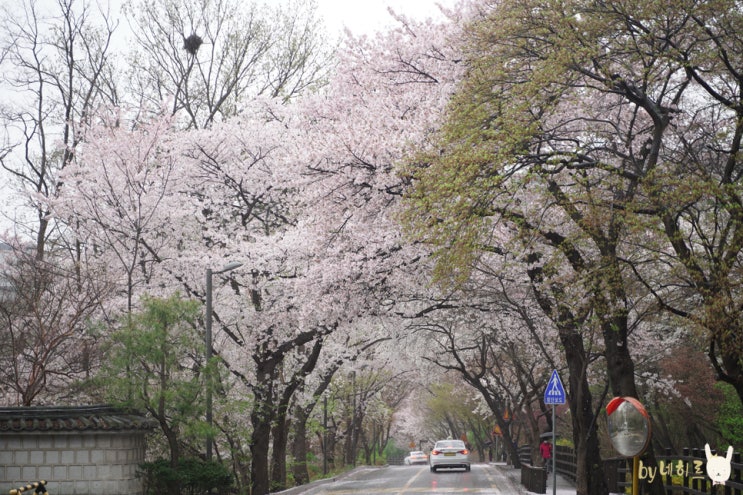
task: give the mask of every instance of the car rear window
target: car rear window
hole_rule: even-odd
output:
[[[436,443],[436,448],[457,448],[464,449],[465,447],[464,442],[460,441],[441,441]]]

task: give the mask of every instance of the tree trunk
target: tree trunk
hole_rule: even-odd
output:
[[[603,334],[605,346],[605,354],[609,379],[612,392],[615,396],[623,396],[638,397],[634,378],[634,364],[630,354],[627,339],[627,318],[622,316],[616,316],[603,322]]]
[[[307,375],[313,371],[317,363],[322,347],[322,339],[316,339],[309,353],[305,354],[306,360],[301,367],[293,372],[281,395],[279,403],[274,409],[272,438],[271,491],[281,491],[287,488],[287,469],[286,465],[289,424],[287,416],[292,398],[304,381]]]
[[[176,432],[171,428],[164,416],[158,417],[156,417],[165,436],[170,450],[170,466],[173,470],[177,469],[180,457],[180,448]],[[168,495],[179,495],[180,491],[180,487],[178,483],[172,483],[168,485]]]
[[[741,349],[743,330],[736,318],[723,318],[721,322],[720,319],[710,320],[716,322],[709,325],[711,334],[708,355],[711,363],[717,374],[718,379],[733,386],[733,387],[743,405],[743,358]],[[716,308],[713,304],[707,312],[714,313]]]
[[[253,358],[257,363],[256,378],[256,384],[254,388],[254,402],[250,417],[251,424],[253,431],[250,445],[251,455],[251,495],[269,495],[269,460],[268,456],[270,447],[271,423],[272,412],[271,407],[273,396],[273,382],[276,368],[275,361],[270,359],[261,360]]]
[[[291,450],[293,458],[292,472],[296,485],[303,485],[309,483],[310,479],[307,467],[307,455],[308,453],[306,424],[308,417],[302,407],[294,407],[294,414],[295,419],[294,424],[294,439],[292,443]]]
[[[332,462],[333,468],[339,469],[345,466],[345,458],[342,451],[340,453],[341,445],[341,439],[338,434],[339,429],[337,424],[334,424],[334,426],[331,430],[329,438],[328,448],[329,458]]]
[[[359,450],[359,444],[360,436],[363,426],[364,415],[360,412],[362,407],[360,405],[355,412],[354,417],[352,424],[353,428],[351,434],[352,432],[351,445],[351,465],[356,466]]]
[[[268,495],[269,491],[269,462],[268,455],[270,444],[270,416],[267,412],[266,407],[262,402],[258,402],[254,407],[251,417],[251,422],[253,427],[252,440],[250,448],[252,457],[251,466],[251,495]],[[260,400],[257,396],[255,400]]]
[[[286,418],[286,406],[281,405],[278,410],[274,423],[272,438],[272,442],[271,479],[271,492],[282,491],[287,488],[287,479],[286,460],[288,437],[288,422]]]
[[[252,356],[256,366],[256,383],[254,387],[254,404],[250,417],[253,430],[252,442],[250,447],[252,455],[251,468],[251,495],[267,495],[270,489],[269,454],[271,445],[272,419],[276,419],[278,427],[273,433],[279,437],[274,440],[274,450],[279,449],[281,454],[274,452],[274,459],[278,459],[278,468],[286,484],[285,454],[287,441],[285,419],[288,405],[294,392],[300,384],[302,378],[311,372],[315,365],[322,347],[322,339],[316,340],[309,357],[300,370],[293,374],[292,378],[285,388],[280,399],[277,399],[274,384],[276,383],[279,367],[288,352],[310,342],[322,334],[315,330],[303,332],[293,340],[285,342],[274,350],[263,349]],[[273,405],[278,401],[278,406]]]
[[[581,334],[574,329],[563,327],[559,330],[561,341],[564,347],[569,370],[569,391],[567,399],[570,407],[576,458],[576,495],[608,495],[608,489],[604,476],[602,463],[599,448],[596,420],[592,408],[592,399],[587,379],[586,373],[588,362]]]
[[[292,470],[296,485],[302,485],[309,483],[310,479],[309,473],[307,467],[308,444],[307,439],[307,421],[318,401],[317,399],[301,407],[295,405],[294,412],[294,440],[291,448],[294,461]],[[330,366],[323,375],[312,396],[318,399],[325,392],[331,381],[333,376],[341,364],[341,361],[337,361],[334,365]],[[326,430],[320,437],[321,444],[323,449],[324,463],[328,467],[330,463],[326,451],[327,448],[326,441],[328,434]],[[327,429],[327,398],[325,398],[323,404],[324,409],[323,414],[323,426]]]
[[[615,397],[628,397],[639,398],[634,377],[634,365],[627,341],[628,329],[627,318],[623,315],[617,315],[603,322],[603,330],[607,368],[612,392]],[[649,487],[649,492],[654,495],[663,495],[664,491],[662,479],[658,475]],[[649,446],[643,457],[643,464],[657,468],[658,464],[651,446]]]
[[[576,327],[576,322],[581,321],[573,313],[569,305],[561,302],[565,297],[560,286],[554,286],[547,292],[542,292],[538,288],[544,280],[544,272],[540,266],[528,270],[528,274],[534,285],[534,293],[541,308],[557,324],[559,337],[564,350],[569,372],[567,394],[567,401],[570,408],[576,457],[576,495],[608,495],[608,488],[603,473],[603,466],[599,449],[596,420],[592,408],[592,399],[587,379],[587,372],[589,361],[585,348],[582,334]],[[535,263],[542,256],[538,253],[530,253],[529,260]],[[555,296],[553,301],[549,295]]]
[[[347,421],[347,426],[344,439],[344,461],[344,465],[351,465],[353,461],[352,457],[353,439],[353,431],[354,427],[353,422],[356,419],[352,415]]]

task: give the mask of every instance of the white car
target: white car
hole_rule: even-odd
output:
[[[437,441],[429,456],[429,463],[431,472],[436,472],[438,468],[464,468],[466,472],[470,470],[469,450],[466,447],[465,443],[461,440],[441,440]]]
[[[428,456],[424,452],[420,451],[411,451],[407,457],[405,457],[404,461],[406,465],[421,464],[426,464],[428,460]]]

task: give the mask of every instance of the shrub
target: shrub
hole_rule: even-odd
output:
[[[168,493],[177,493],[183,495],[200,495],[214,490],[218,493],[227,493],[232,486],[233,481],[231,472],[221,463],[217,461],[205,461],[193,458],[186,458],[179,461],[177,467],[173,468],[168,460],[161,459],[148,463],[144,463],[139,466],[138,476],[144,480],[144,494],[149,495],[160,495]]]

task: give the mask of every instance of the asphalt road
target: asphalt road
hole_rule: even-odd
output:
[[[334,480],[320,482],[280,492],[284,495],[376,495],[443,494],[514,495],[524,492],[496,467],[486,464],[473,464],[470,472],[466,472],[462,469],[442,470],[432,474],[427,465],[371,467],[356,469],[348,475]]]

